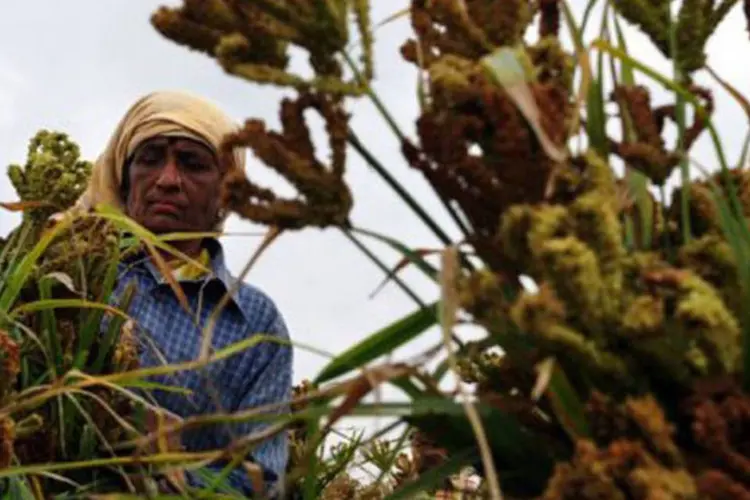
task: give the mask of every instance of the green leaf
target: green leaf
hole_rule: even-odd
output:
[[[415,399],[419,396],[424,395],[424,391],[417,386],[410,378],[406,377],[398,377],[400,378],[390,379],[390,384],[400,389],[408,396],[413,399]]]
[[[17,477],[12,477],[8,479],[8,489],[3,495],[3,500],[36,500],[34,495],[31,489],[25,480],[25,478]]]
[[[522,426],[518,420],[494,407],[486,406],[478,409],[492,455],[502,484],[504,474],[512,477],[512,487],[540,492],[550,475],[554,465],[554,459],[550,445],[537,435]],[[474,432],[465,414],[449,413],[442,412],[438,406],[431,414],[422,414],[414,416],[404,417],[404,421],[423,432],[437,446],[446,450],[449,456],[473,446],[479,455]],[[482,464],[476,460],[472,465],[481,471]],[[534,467],[523,466],[534,463]]]
[[[79,456],[82,457],[94,456],[97,445],[96,433],[91,425],[87,423],[83,426],[81,434],[79,438],[80,442],[79,449]]]
[[[64,371],[62,349],[57,329],[56,317],[52,309],[41,309],[41,313],[44,338],[47,344],[47,349],[53,359],[50,368],[55,378]],[[49,279],[42,279],[38,284],[41,300],[37,301],[36,304],[48,302],[51,300],[52,292],[52,287]]]
[[[97,357],[94,361],[91,369],[96,373],[100,372],[103,368],[107,357],[120,336],[122,327],[126,321],[126,317],[118,315],[111,318],[105,334],[99,343]],[[135,287],[132,283],[126,289],[123,295],[122,301],[124,310],[128,309],[135,294]]]
[[[361,367],[367,363],[399,347],[415,338],[437,322],[437,301],[427,307],[419,309],[409,315],[374,333],[363,341],[334,358],[321,372],[315,379],[315,383],[321,383]]]
[[[552,407],[553,412],[564,429],[573,440],[590,437],[590,429],[586,418],[583,404],[564,371],[557,365],[556,365],[546,393]]]
[[[635,201],[637,217],[630,218],[630,222],[638,221],[638,226],[634,228],[637,232],[640,248],[647,249],[652,248],[653,212],[654,206],[648,190],[649,180],[644,174],[632,168],[628,168],[626,178],[628,188]],[[633,68],[626,60],[620,59],[620,83],[626,86],[632,86],[636,84]],[[620,111],[623,123],[623,136],[631,142],[637,138],[633,129],[632,121],[627,108],[620,106]],[[628,54],[627,44],[617,15],[614,11],[612,16],[619,48],[623,53]],[[613,80],[617,77],[613,68],[612,73]],[[610,60],[614,67],[614,59]]]
[[[190,471],[194,474],[201,480],[203,484],[209,484],[208,488],[202,488],[200,491],[201,495],[210,493],[212,494],[223,493],[239,499],[245,498],[241,492],[233,488],[228,481],[224,472],[224,469],[219,473],[212,469],[205,467]]]
[[[39,240],[14,268],[12,273],[7,277],[6,284],[0,296],[0,311],[8,311],[17,298],[21,290],[33,273],[37,262],[43,253],[51,243],[59,234],[70,226],[72,218],[64,218],[43,235]]]
[[[89,301],[81,299],[44,299],[19,305],[11,311],[11,316],[17,316],[33,312],[45,311],[57,309],[91,309],[107,311],[125,319],[129,319],[127,315],[118,309],[112,306],[98,302]]]
[[[605,40],[598,39],[592,42],[592,47],[607,52],[613,57],[626,62],[633,68],[641,72],[660,84],[666,89],[671,91],[693,105],[695,111],[695,115],[703,119],[710,134],[716,152],[719,165],[723,171],[727,171],[728,166],[725,153],[717,131],[704,107],[693,94],[683,86],[630,56],[620,48],[614,47]]]
[[[737,168],[746,168],[747,166],[748,151],[750,150],[750,129],[746,135],[736,167]]]
[[[589,1],[584,12],[583,19],[581,24],[580,33],[584,33],[590,19],[591,14],[593,11],[594,6],[598,3],[598,0],[589,0]]]
[[[635,85],[635,78],[632,66],[625,60],[620,60],[620,78],[624,84],[630,86]],[[613,12],[614,25],[619,47],[626,55],[628,52],[627,44],[617,14]]]
[[[89,350],[94,340],[100,332],[101,323],[104,315],[104,310],[96,309],[89,313],[79,336],[78,341],[78,349],[74,360],[73,367],[78,369],[82,368],[88,357]],[[119,254],[116,254],[112,259],[106,273],[102,289],[102,295],[98,300],[103,304],[108,304],[111,298],[111,294],[114,289],[120,263]]]
[[[601,39],[597,39],[592,42],[592,47],[605,52],[623,62],[628,64],[628,66],[644,74],[661,85],[666,89],[676,93],[695,106],[697,113],[708,120],[708,117],[705,109],[692,93],[683,86],[636,59],[631,56],[621,48],[612,46],[608,41]]]

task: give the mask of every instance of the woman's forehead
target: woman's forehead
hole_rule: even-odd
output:
[[[135,150],[138,150],[148,146],[160,146],[175,145],[191,149],[200,149],[208,152],[213,153],[213,150],[203,142],[191,137],[175,136],[155,136],[146,139],[139,143]]]

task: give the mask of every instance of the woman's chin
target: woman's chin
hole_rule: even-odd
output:
[[[170,216],[157,216],[151,217],[146,221],[144,221],[143,226],[150,231],[156,234],[172,233],[179,232],[187,232],[191,230],[190,225],[182,221]]]

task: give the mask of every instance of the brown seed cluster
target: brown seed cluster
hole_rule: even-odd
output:
[[[701,497],[692,475],[686,468],[682,455],[674,440],[676,428],[666,418],[660,406],[650,394],[640,398],[629,398],[621,404],[596,391],[588,402],[586,411],[592,432],[592,440],[581,439],[576,444],[574,456],[570,461],[558,464],[542,498],[546,500],[611,498],[616,499],[646,499],[697,500]]]
[[[687,412],[692,418],[691,429],[692,437],[710,463],[724,474],[746,487],[750,486],[750,397],[740,389],[733,379],[726,378],[715,381],[707,380],[697,384],[695,394],[687,402]]]
[[[353,201],[350,191],[344,180],[345,166],[345,153],[348,118],[339,101],[322,94],[303,94],[297,100],[285,99],[282,103],[280,115],[283,131],[279,132],[268,131],[261,120],[248,120],[242,130],[226,138],[222,151],[226,158],[231,158],[234,148],[247,147],[265,164],[280,174],[296,188],[298,195],[295,199],[280,198],[271,190],[259,186],[247,178],[244,172],[232,170],[227,174],[223,189],[222,205],[243,217],[258,223],[277,226],[281,229],[298,229],[306,227],[346,226]],[[329,163],[318,159],[304,114],[309,108],[318,112],[325,121],[331,155]]]
[[[0,404],[3,400],[15,387],[16,378],[20,372],[20,348],[17,342],[12,339],[6,331],[0,329]]]
[[[709,235],[724,235],[720,215],[720,208],[715,199],[718,192],[730,205],[734,213],[734,207],[731,203],[732,196],[736,196],[739,203],[739,209],[737,214],[745,218],[750,217],[750,170],[743,168],[735,168],[724,173],[720,171],[700,181],[690,183],[688,190],[688,206],[691,233],[697,237]],[[682,206],[680,202],[671,204],[668,211],[669,218],[673,221],[677,228],[681,230],[683,217]],[[681,200],[684,187],[676,188],[673,196],[673,200]]]
[[[613,5],[619,14],[647,35],[664,56],[673,60],[681,72],[688,78],[694,72],[704,67],[707,58],[705,48],[708,40],[733,7],[737,4],[738,0],[728,0],[720,2],[713,0],[692,0],[681,3],[676,16],[672,16],[671,3],[667,1],[614,0]],[[674,29],[676,40],[676,54],[673,52],[670,33]]]
[[[560,28],[560,8],[559,4],[560,0],[540,0],[539,5],[540,15],[541,19],[539,32],[541,37],[552,36],[557,36]]]
[[[425,0],[413,0],[410,7],[411,23],[417,38],[406,42],[402,47],[402,54],[407,60],[419,65],[427,67],[445,55],[458,56],[467,59],[477,59],[487,54],[495,47],[515,44],[521,37],[533,14],[531,3],[525,0],[508,0],[501,2],[489,0],[468,0],[461,2],[450,0],[429,1]]]
[[[589,441],[581,441],[577,443],[575,455],[570,462],[558,465],[542,498],[544,500],[591,500],[608,499],[616,500],[637,499],[700,500],[695,482],[689,472],[681,468],[669,468],[660,463],[645,447],[642,443],[625,440],[618,440],[603,448],[598,448]]]
[[[648,90],[642,86],[616,86],[612,98],[629,117],[632,122],[632,129],[637,138],[633,140],[626,139],[621,142],[611,141],[612,151],[619,156],[631,167],[642,172],[657,185],[664,184],[680,161],[681,157],[676,146],[671,150],[667,149],[663,136],[666,120],[670,119],[677,123],[675,106],[670,104],[653,108]],[[689,90],[704,101],[703,109],[705,114],[697,113],[692,124],[687,124],[683,147],[684,151],[688,151],[705,129],[707,122],[706,118],[713,112],[713,99],[709,90],[696,86],[691,86]]]
[[[3,415],[0,419],[0,470],[6,469],[11,465],[14,454],[15,428],[13,420]]]
[[[457,202],[473,228],[475,242],[483,257],[489,257],[496,249],[491,247],[491,241],[496,233],[500,215],[514,203],[540,201],[544,199],[548,180],[555,167],[555,162],[547,156],[515,104],[506,93],[479,71],[467,66],[468,73],[464,74],[465,80],[452,81],[448,75],[443,79],[433,80],[433,106],[423,112],[417,121],[420,149],[409,142],[403,143],[403,152],[410,164],[424,174],[442,198]],[[532,86],[532,94],[540,109],[543,128],[557,145],[563,144],[566,137],[565,125],[568,119],[567,92],[553,83],[543,83]]]
[[[363,84],[373,77],[372,44],[369,16],[369,3],[364,0],[346,0],[342,2],[322,2],[311,0],[261,0],[252,2],[233,0],[184,0],[181,7],[161,7],[152,16],[152,24],[162,35],[176,43],[206,54],[215,59],[227,73],[259,83],[292,87],[300,91],[323,90],[337,94],[358,95],[363,92]],[[353,14],[363,49],[361,78],[345,79],[341,55],[350,41],[349,18]],[[308,53],[310,65],[314,74],[308,77],[288,71],[289,55],[291,48],[302,49]]]

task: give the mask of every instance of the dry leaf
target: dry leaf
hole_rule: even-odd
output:
[[[74,283],[71,277],[65,273],[59,272],[53,272],[43,276],[46,278],[50,278],[56,280],[62,284],[69,290],[74,293],[77,293]]]
[[[0,202],[0,207],[12,212],[22,212],[29,209],[41,208],[50,206],[48,202],[34,201],[20,201],[16,202]]]
[[[370,298],[374,298],[386,285],[389,281],[395,277],[399,272],[412,263],[412,260],[407,257],[403,257],[388,273],[384,279],[370,295]],[[431,249],[417,249],[412,252],[418,256],[423,258],[425,257],[439,252],[441,250]]]
[[[537,378],[531,393],[531,400],[538,401],[547,389],[551,380],[555,367],[555,362],[554,358],[550,357],[537,364],[535,368],[537,372]]]
[[[175,293],[180,304],[189,315],[190,313],[190,308],[189,303],[184,291],[175,278],[171,270],[164,259],[150,242],[144,240],[145,243],[149,252],[153,258],[155,264],[159,271]]]
[[[554,144],[542,127],[539,109],[529,86],[525,72],[514,49],[503,47],[482,58],[481,64],[487,69],[496,82],[502,86],[532,128],[546,154],[554,161],[560,163],[564,162],[567,157],[566,152]]]
[[[706,65],[706,69],[711,76],[736,100],[747,116],[750,121],[750,101],[734,87],[726,81],[718,76],[718,75],[710,66]]]
[[[329,414],[325,431],[323,432],[324,436],[338,420],[351,412],[364,397],[376,387],[384,382],[404,375],[413,371],[411,367],[402,363],[397,364],[388,364],[378,367],[365,370],[364,373],[355,379],[347,383],[346,395],[343,402]]]

